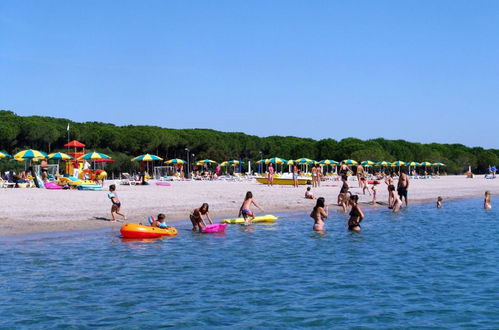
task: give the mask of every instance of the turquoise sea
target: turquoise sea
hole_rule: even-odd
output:
[[[412,205],[398,214],[393,214],[383,207],[365,210],[366,216],[361,234],[346,231],[346,215],[333,212],[327,222],[327,235],[312,233],[312,222],[307,213],[283,214],[274,225],[230,226],[224,235],[191,233],[187,224],[178,224],[179,235],[174,238],[150,241],[123,241],[116,230],[77,232],[0,239],[0,328],[49,328],[74,329],[99,327],[132,329],[162,327],[185,328],[311,328],[499,328],[499,211],[483,211],[481,198],[445,202],[441,211],[432,204]]]

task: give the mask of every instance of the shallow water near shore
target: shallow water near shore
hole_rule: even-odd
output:
[[[312,232],[312,220],[304,213],[285,214],[273,225],[229,226],[225,234],[193,234],[187,224],[178,224],[179,235],[173,238],[147,241],[133,241],[120,239],[118,230],[105,230],[2,239],[0,243],[0,328],[32,327],[39,328],[89,328],[99,326],[110,328],[140,328],[161,326],[184,327],[335,327],[339,328],[362,327],[372,328],[401,327],[472,327],[499,328],[499,277],[498,228],[499,214],[496,210],[484,211],[481,198],[445,202],[443,209],[437,210],[434,204],[413,205],[398,214],[393,214],[383,207],[365,210],[366,216],[361,233],[351,233],[346,230],[346,216],[333,210],[326,224],[327,233],[323,235]]]

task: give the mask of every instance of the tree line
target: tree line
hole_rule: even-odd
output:
[[[382,161],[417,161],[442,162],[448,166],[444,169],[449,173],[457,174],[464,173],[470,165],[476,173],[486,173],[490,165],[499,165],[499,149],[486,149],[479,147],[468,147],[461,144],[442,144],[436,143],[426,144],[397,140],[389,140],[381,138],[365,140],[349,137],[338,141],[330,138],[318,140],[288,136],[276,136],[260,137],[237,132],[223,132],[207,129],[172,129],[155,126],[117,126],[109,123],[93,122],[73,122],[67,119],[42,116],[20,116],[11,111],[0,110],[0,149],[12,154],[23,149],[30,148],[47,152],[68,151],[63,146],[68,141],[67,126],[69,122],[71,140],[76,139],[87,145],[86,150],[94,150],[111,155],[116,162],[106,166],[107,171],[132,170],[137,166],[129,161],[131,157],[146,153],[152,153],[164,158],[187,158],[187,147],[190,160],[210,159],[221,161],[235,159],[255,161],[262,158],[279,157],[290,159],[305,157],[317,160],[330,159],[340,161],[344,159]],[[13,166],[2,161],[1,167]]]

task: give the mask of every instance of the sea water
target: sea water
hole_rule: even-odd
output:
[[[178,237],[148,241],[133,241],[121,239],[117,230],[79,232],[1,239],[0,244],[0,328],[148,328],[159,327],[296,328],[300,327],[337,328],[403,328],[418,327],[441,328],[499,328],[499,219],[497,210],[485,211],[479,198],[444,202],[444,209],[436,209],[434,204],[411,205],[398,214],[394,214],[384,207],[366,210],[361,233],[347,232],[347,216],[332,210],[326,224],[327,232],[323,235],[312,232],[312,220],[307,213],[283,214],[275,224],[250,226],[230,225],[225,234],[194,234],[186,223],[178,225]]]

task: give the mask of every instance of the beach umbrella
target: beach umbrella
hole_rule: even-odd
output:
[[[436,162],[436,163],[431,164],[434,166],[439,166],[437,167],[441,166],[445,166],[446,165],[440,162]]]
[[[228,161],[229,164],[234,166],[237,165],[244,164],[244,161],[235,160],[232,160]]]
[[[406,165],[411,167],[412,166],[420,166],[420,163],[412,161],[413,162],[407,162]]]
[[[0,152],[0,159],[5,158],[11,157],[10,156],[9,154],[4,152]]]
[[[48,159],[59,160],[69,160],[75,158],[65,153],[59,152],[56,153],[52,153],[48,155]]]
[[[344,163],[347,165],[357,165],[358,163],[357,161],[349,159],[345,160],[343,160],[343,164]]]
[[[196,163],[197,165],[208,164],[215,164],[218,162],[208,159],[203,159],[205,160],[201,160]]]
[[[287,160],[283,159],[284,158],[275,157],[270,159],[265,160],[265,164],[273,163],[276,164],[280,164],[287,163]]]
[[[257,161],[256,160],[256,164],[260,164],[267,163],[265,162],[269,159],[262,159]]]
[[[432,163],[430,162],[425,162],[427,161],[420,163],[420,166],[426,166],[424,167],[431,166],[432,166]]]
[[[181,159],[174,158],[174,159],[167,160],[165,163],[168,164],[180,164],[182,165],[186,163],[187,162]]]
[[[31,149],[27,149],[29,150],[24,150],[17,153],[13,156],[13,158],[20,159],[32,159],[36,158],[40,159],[44,159],[48,156],[47,155],[46,153]]]
[[[367,160],[365,161],[364,161],[360,164],[363,166],[371,166],[375,164],[373,161]]]
[[[294,160],[299,164],[313,164],[315,161],[311,159],[305,158],[301,158]]]
[[[390,166],[391,164],[391,162],[383,161],[379,161],[381,162],[378,162],[374,165],[377,166]]]
[[[144,161],[148,162],[155,161],[160,161],[164,159],[160,157],[155,155],[148,154],[144,154],[131,159],[131,161],[138,161],[136,162]]]
[[[336,161],[332,160],[325,159],[327,160],[323,160],[319,162],[320,164],[327,165],[336,165],[340,164]]]
[[[405,166],[406,164],[405,162],[401,161],[396,161],[391,165],[400,167],[402,166]]]
[[[225,161],[221,163],[220,162],[220,166],[225,167],[225,166],[229,166],[230,165],[229,161]]]
[[[95,152],[88,153],[82,156],[78,157],[78,160],[90,160],[107,159],[111,159],[111,157],[102,153],[100,153],[93,151]]]

